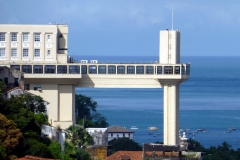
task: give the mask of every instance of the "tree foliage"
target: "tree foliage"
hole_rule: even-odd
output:
[[[27,106],[29,110],[35,113],[41,113],[46,111],[46,107],[44,103],[44,99],[43,101],[42,97],[36,95],[24,94],[20,96],[24,102],[26,106]]]
[[[75,146],[78,148],[81,148],[86,146],[92,143],[92,139],[91,137],[85,129],[78,125],[73,125],[69,127],[66,131],[66,139],[70,142]]]
[[[110,141],[109,140],[109,145],[112,145],[113,149],[113,152],[116,152],[121,150],[132,151],[142,151],[142,147],[136,142],[131,139],[124,137],[122,138],[120,138],[116,139],[116,138]]]
[[[96,127],[101,128],[99,127],[105,128],[103,127],[107,127],[110,125],[107,123],[107,119],[99,113],[98,113],[96,109],[97,107],[97,102],[95,101],[91,98],[84,95],[78,94],[76,94],[75,99],[75,105],[76,113],[78,124],[83,125],[84,122],[84,128],[91,127]]]
[[[17,129],[17,125],[11,120],[8,120],[4,115],[0,114],[0,158],[3,159],[9,159],[10,157],[14,157],[14,154],[19,153],[17,150],[22,148],[23,146],[23,136],[19,129]]]

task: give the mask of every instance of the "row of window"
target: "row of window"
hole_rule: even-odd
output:
[[[24,33],[23,32],[22,37],[23,42],[29,42],[29,35],[28,33]],[[34,41],[36,42],[40,42],[40,33],[34,33]],[[12,42],[16,42],[17,40],[17,33],[11,33],[11,40]],[[6,40],[6,34],[4,33],[0,33],[0,41],[5,42]],[[51,35],[47,35],[47,40],[50,41],[51,41]]]
[[[22,53],[23,57],[28,57],[29,55],[29,49],[23,49]],[[6,57],[6,53],[4,48],[0,48],[0,57]],[[40,49],[34,49],[34,57],[40,57]],[[11,56],[13,57],[17,57],[17,49],[11,49]],[[51,50],[47,50],[47,56],[50,56],[51,54]]]
[[[95,65],[88,65],[90,66],[85,65],[81,65],[81,73],[84,74],[136,74],[154,74],[154,66],[122,66],[108,65],[110,66],[102,65],[97,66]],[[40,73],[38,74],[47,73],[51,73],[66,74],[67,72],[67,65],[44,65],[46,66],[40,65],[22,65],[21,71],[27,73]],[[170,66],[157,66],[156,69],[156,74],[180,74],[180,66],[174,66],[176,67]],[[68,73],[71,74],[80,74],[80,66],[78,66],[70,65],[68,69]],[[188,65],[185,73],[185,68],[186,67],[182,66],[182,74],[190,74],[190,68]],[[20,71],[20,65],[13,65],[10,67]]]

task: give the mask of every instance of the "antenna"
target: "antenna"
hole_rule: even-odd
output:
[[[2,22],[2,1],[0,0],[0,25]]]
[[[172,31],[173,29],[173,5],[174,3],[172,1]]]

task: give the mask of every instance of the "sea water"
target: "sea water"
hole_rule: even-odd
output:
[[[222,142],[226,141],[235,149],[240,148],[240,62],[240,57],[182,57],[181,63],[191,62],[191,72],[190,79],[180,85],[180,128],[189,130],[188,131],[187,137],[197,140],[205,147],[221,145]],[[134,140],[140,144],[159,141],[159,142],[163,142],[163,89],[125,89],[119,89],[115,88],[111,89],[97,88],[77,88],[75,93],[85,95],[93,98],[98,104],[97,109],[102,115],[106,117],[110,126],[117,125],[130,129],[131,126],[136,126],[140,129],[134,130]],[[90,56],[78,57],[78,59],[99,60],[111,62],[123,61],[127,62],[142,61],[146,61],[153,62],[158,61],[158,57],[116,57],[104,56],[102,57]],[[148,133],[147,128],[154,125],[160,129],[154,133]],[[195,132],[199,129],[203,129],[207,130],[204,132]],[[229,132],[228,128],[236,128],[236,130]]]

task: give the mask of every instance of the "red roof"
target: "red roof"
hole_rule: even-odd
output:
[[[105,158],[104,160],[120,160],[124,159],[137,160],[142,160],[142,156],[143,152],[141,151],[119,151],[110,156]]]

